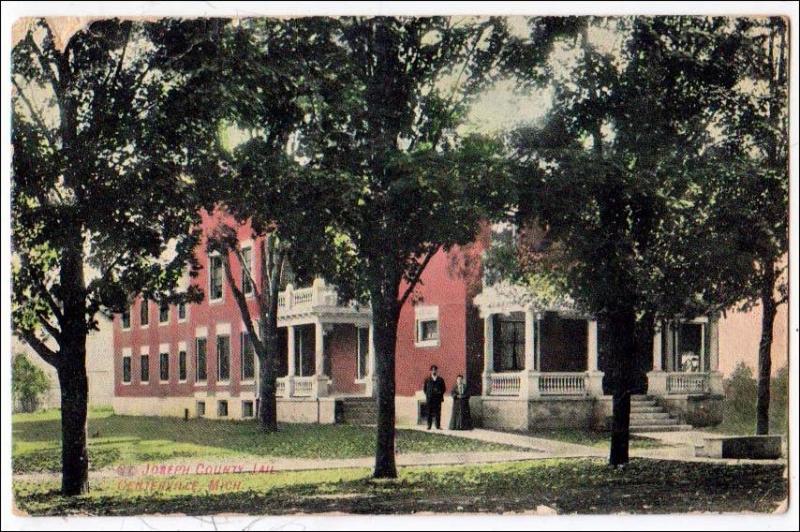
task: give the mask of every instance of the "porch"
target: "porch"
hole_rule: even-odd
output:
[[[326,285],[322,279],[316,279],[311,287],[296,289],[290,284],[278,297],[278,319],[279,335],[286,348],[284,354],[279,363],[276,395],[281,399],[297,401],[344,396],[351,397],[372,397],[374,393],[374,351],[372,347],[372,322],[370,308],[340,301],[336,288]]]
[[[547,306],[537,305],[523,289],[508,285],[498,287],[490,287],[475,298],[484,326],[484,352],[483,395],[494,398],[538,399],[551,397],[580,398],[601,397],[603,375],[598,366],[598,324],[594,319],[577,314],[566,304]]]

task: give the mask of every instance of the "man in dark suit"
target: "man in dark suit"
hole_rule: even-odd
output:
[[[430,376],[426,378],[423,389],[426,397],[427,409],[427,422],[428,430],[432,428],[434,417],[436,429],[441,429],[441,407],[445,392],[445,383],[443,378],[438,375],[438,367],[434,365],[430,367],[431,371]]]

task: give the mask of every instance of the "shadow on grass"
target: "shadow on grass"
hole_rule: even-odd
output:
[[[94,515],[129,515],[163,513],[199,515],[229,512],[252,514],[322,513],[327,512],[394,514],[425,512],[477,512],[484,513],[525,512],[544,507],[563,513],[658,513],[703,511],[722,512],[773,512],[787,496],[788,488],[782,466],[702,464],[636,459],[624,470],[610,470],[601,460],[575,460],[524,462],[496,466],[404,469],[397,481],[374,481],[366,477],[352,480],[255,487],[233,493],[164,494],[116,493],[109,495],[102,491],[85,497],[64,498],[49,490],[28,487],[17,491],[16,498],[21,509],[37,515],[89,514]]]
[[[375,453],[375,428],[349,425],[282,424],[278,433],[264,433],[255,420],[238,421],[129,416],[105,414],[90,416],[88,423],[90,454],[94,451],[93,468],[98,468],[98,463],[109,465],[123,458],[136,462],[164,460],[170,458],[196,456],[201,457],[243,455],[320,459],[334,459],[364,457]],[[60,434],[60,421],[56,419],[36,420],[16,420],[12,423],[15,461],[15,471],[53,471],[58,469]],[[399,453],[424,453],[517,450],[513,447],[470,440],[453,436],[397,429],[397,448]],[[121,451],[118,455],[112,456],[114,447]]]

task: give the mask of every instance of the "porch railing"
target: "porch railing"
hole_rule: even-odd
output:
[[[328,286],[318,280],[310,287],[296,289],[290,285],[289,287],[278,295],[278,307],[280,311],[295,310],[304,310],[316,306],[338,306],[338,294],[335,288]]]
[[[539,393],[542,395],[584,395],[586,392],[586,375],[583,373],[541,373],[538,378]]]
[[[294,391],[293,396],[298,397],[308,397],[312,396],[313,392],[313,383],[311,377],[295,377],[294,382]]]
[[[667,377],[667,392],[674,394],[705,393],[709,392],[709,375],[705,373],[670,373]]]
[[[518,373],[498,373],[490,375],[490,386],[489,395],[502,396],[518,396],[521,390],[522,376]]]
[[[276,381],[276,395],[277,397],[281,397],[285,396],[286,388],[286,380],[282,378],[278,378]]]

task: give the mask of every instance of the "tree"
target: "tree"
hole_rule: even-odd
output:
[[[519,278],[540,276],[570,295],[577,304],[604,322],[608,336],[608,383],[614,395],[610,463],[615,466],[628,462],[630,399],[652,347],[653,331],[659,322],[718,312],[739,301],[746,292],[746,275],[739,251],[729,247],[729,234],[703,222],[714,208],[713,195],[707,193],[706,180],[725,169],[708,149],[715,140],[712,124],[719,118],[716,112],[737,80],[729,65],[737,59],[736,47],[739,37],[725,18],[641,17],[617,19],[586,18],[562,44],[576,57],[556,81],[554,108],[541,126],[519,130],[513,140],[520,166],[520,194],[518,218],[529,238],[523,238]],[[602,50],[589,39],[591,31],[606,31],[623,38],[620,50]]]
[[[47,376],[42,369],[32,364],[24,353],[19,353],[14,356],[12,366],[12,396],[15,403],[20,405],[21,412],[32,412],[37,409],[41,395],[45,393],[49,388],[50,382]]]
[[[333,220],[340,198],[346,196],[345,183],[333,174],[324,179],[311,168],[302,164],[305,132],[317,125],[312,116],[322,66],[320,62],[326,59],[324,35],[328,28],[323,19],[263,19],[244,21],[231,30],[231,50],[226,59],[227,98],[226,102],[227,116],[234,129],[248,132],[249,139],[235,148],[227,158],[229,171],[218,190],[218,209],[228,215],[210,235],[208,248],[222,255],[226,280],[232,291],[259,363],[259,420],[263,431],[277,431],[276,388],[277,366],[282,350],[278,342],[277,308],[279,292],[285,286],[290,265],[293,279],[305,283],[319,274],[335,280],[345,281],[336,266]],[[238,228],[244,226],[255,242],[253,257],[246,256],[241,249]],[[254,307],[248,303],[245,285],[253,291]],[[345,296],[349,284],[343,281],[339,286]],[[234,273],[241,272],[241,284]]]
[[[192,231],[200,199],[194,192],[209,190],[201,181],[218,173],[216,107],[204,103],[217,86],[206,61],[217,52],[212,38],[223,22],[215,20],[140,22],[109,20],[95,22],[71,36],[62,46],[46,21],[36,20],[13,50],[13,169],[12,202],[13,277],[12,318],[14,331],[57,371],[61,392],[62,461],[62,494],[75,495],[88,491],[86,336],[97,327],[97,315],[123,311],[134,294],[177,301],[197,298],[194,292],[177,293],[175,286],[187,267],[196,267],[190,255],[198,236]]]
[[[758,358],[758,382],[756,434],[767,434],[769,429],[770,388],[773,330],[778,307],[788,299],[787,275],[788,227],[789,218],[788,83],[787,71],[788,47],[786,43],[788,29],[785,18],[749,18],[736,21],[736,31],[740,38],[736,51],[739,59],[732,64],[738,83],[723,108],[719,125],[724,139],[716,149],[729,170],[718,177],[715,209],[709,223],[727,230],[731,237],[731,245],[743,255],[749,268],[749,289],[745,309],[758,304],[762,310],[761,331]]]
[[[321,175],[341,175],[348,185],[336,223],[359,278],[366,282],[373,318],[378,411],[375,478],[395,478],[395,350],[399,312],[419,282],[428,263],[438,251],[473,240],[480,221],[496,218],[509,206],[505,161],[499,144],[484,138],[460,136],[458,127],[475,96],[495,78],[505,58],[503,50],[509,38],[503,19],[405,18],[343,18],[332,21],[329,81],[321,85],[315,108],[319,129],[310,133],[309,167],[320,169]]]

